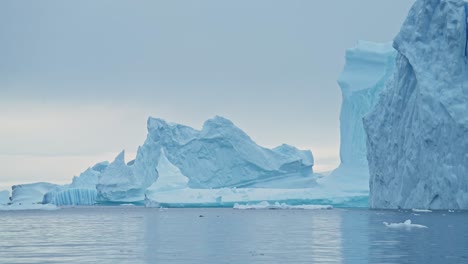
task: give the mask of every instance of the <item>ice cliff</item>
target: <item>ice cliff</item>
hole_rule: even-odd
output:
[[[363,117],[374,107],[387,80],[394,70],[396,52],[393,48],[391,43],[378,43],[363,41],[359,41],[356,47],[347,50],[346,55],[346,63],[338,81],[342,92],[342,102],[340,118],[340,133],[341,137],[340,146],[340,156],[341,162],[340,166],[327,177],[320,179],[320,183],[331,189],[346,189],[359,190],[363,192],[368,192],[369,188],[369,176],[367,160],[366,135],[363,126]]]
[[[397,52],[396,69],[374,109],[364,120],[364,125],[367,135],[367,144],[370,175],[370,207],[375,208],[420,208],[443,209],[468,209],[468,77],[466,52],[467,38],[467,19],[465,3],[461,0],[416,0],[393,45]]]

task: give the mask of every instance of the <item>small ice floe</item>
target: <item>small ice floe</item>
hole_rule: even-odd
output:
[[[265,201],[264,201],[257,204],[240,204],[236,203],[233,208],[236,209],[243,210],[264,209],[285,209],[306,210],[328,210],[333,209],[333,206],[329,205],[287,205],[289,204],[275,202],[274,204],[270,204],[269,202]]]
[[[412,209],[413,212],[422,213],[431,213],[432,211],[428,209]]]
[[[55,205],[51,204],[11,204],[9,205],[0,205],[0,211],[12,211],[31,210],[45,210],[49,211],[58,210],[61,209]]]
[[[448,210],[449,213],[454,213],[456,211],[452,210]]]
[[[387,228],[396,229],[406,229],[408,230],[414,228],[419,229],[423,229],[428,228],[427,226],[416,224],[412,224],[411,220],[406,220],[405,222],[401,223],[393,223],[383,222],[383,223]]]
[[[125,207],[133,207],[136,205],[129,203],[125,203],[127,204],[120,204],[120,206]]]

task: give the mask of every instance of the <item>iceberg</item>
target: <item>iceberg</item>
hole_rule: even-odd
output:
[[[0,191],[0,205],[6,204],[10,203],[10,192],[6,190],[2,191]]]
[[[44,194],[51,192],[57,192],[61,190],[62,186],[50,183],[42,182],[37,183],[24,184],[12,186],[12,190],[11,203],[16,204],[43,204]]]
[[[426,229],[429,227],[422,225],[416,224],[412,224],[412,222],[411,220],[407,220],[402,223],[391,223],[383,222],[383,223],[387,228],[394,229],[403,229],[410,230],[414,228],[419,229]]]
[[[264,148],[258,145],[244,132],[227,119],[217,116],[206,121],[200,131],[187,126],[167,122],[161,119],[149,118],[147,123],[148,135],[144,143],[138,150],[135,161],[125,164],[125,152],[120,153],[114,161],[99,175],[96,187],[98,194],[97,200],[101,202],[143,202],[147,193],[160,192],[167,189],[186,187],[191,189],[244,188],[274,188],[291,179],[296,188],[312,187],[316,185],[316,178],[313,173],[314,160],[311,151],[304,151],[288,145],[283,145],[273,149]]]
[[[342,102],[340,118],[340,155],[341,165],[328,176],[320,179],[319,183],[331,189],[335,189],[359,191],[365,193],[369,193],[369,176],[367,160],[366,133],[365,133],[362,120],[371,110],[377,102],[380,94],[384,87],[386,82],[392,74],[394,70],[396,52],[393,48],[391,43],[378,43],[363,41],[359,41],[356,47],[346,50],[346,63],[338,81],[342,92]]]
[[[231,208],[236,204],[256,203],[265,202],[273,204],[277,203],[282,203],[293,206],[298,205],[324,205],[338,207],[365,207],[368,203],[368,195],[359,193],[338,193],[340,192],[331,193],[327,190],[320,188],[296,189],[278,189],[256,188],[232,188],[210,189],[195,189],[187,188],[158,192],[149,192],[146,196],[145,204],[149,207],[226,207]]]
[[[379,101],[370,113],[364,119],[364,125],[367,136],[367,145],[370,176],[370,208],[395,209],[399,208],[408,209],[414,208],[431,209],[468,209],[468,88],[467,43],[467,20],[466,3],[462,0],[417,0],[411,9],[408,16],[395,40],[393,45],[397,52],[395,72],[382,92]]]
[[[99,175],[109,166],[109,162],[105,161],[106,162],[101,162],[86,170],[79,175],[74,177],[71,184],[62,186],[44,194],[43,201],[44,204],[53,204],[58,206],[79,205],[95,205],[97,198],[97,193],[96,186],[98,182]]]

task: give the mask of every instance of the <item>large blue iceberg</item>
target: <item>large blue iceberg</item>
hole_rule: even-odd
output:
[[[190,127],[178,124],[169,123],[161,119],[149,118],[147,124],[148,136],[145,142],[138,150],[136,159],[126,164],[123,151],[99,176],[99,180],[96,186],[98,193],[98,201],[105,202],[136,202],[145,200],[145,191],[157,181],[161,172],[158,166],[159,160],[166,160],[179,169],[181,174],[188,178],[187,187],[195,189],[240,188],[250,187],[267,188],[277,180],[292,179],[298,179],[301,187],[312,187],[316,184],[312,169],[314,164],[312,152],[299,150],[291,146],[285,145],[272,149],[264,148],[258,145],[246,134],[227,119],[220,117],[207,120],[200,131]]]
[[[468,209],[468,69],[466,52],[467,38],[467,20],[466,3],[462,0],[418,0],[412,8],[393,45],[397,51],[396,70],[383,92],[375,108],[365,119],[370,175],[370,207],[375,208],[420,208],[443,209]]]

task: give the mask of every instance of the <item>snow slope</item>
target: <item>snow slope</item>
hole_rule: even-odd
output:
[[[468,209],[468,84],[467,58],[465,52],[467,41],[467,25],[465,3],[461,0],[417,0],[412,8],[393,45],[398,53],[395,73],[384,90],[377,105],[364,121],[367,138],[368,155],[370,174],[370,207],[375,208],[395,208]]]

